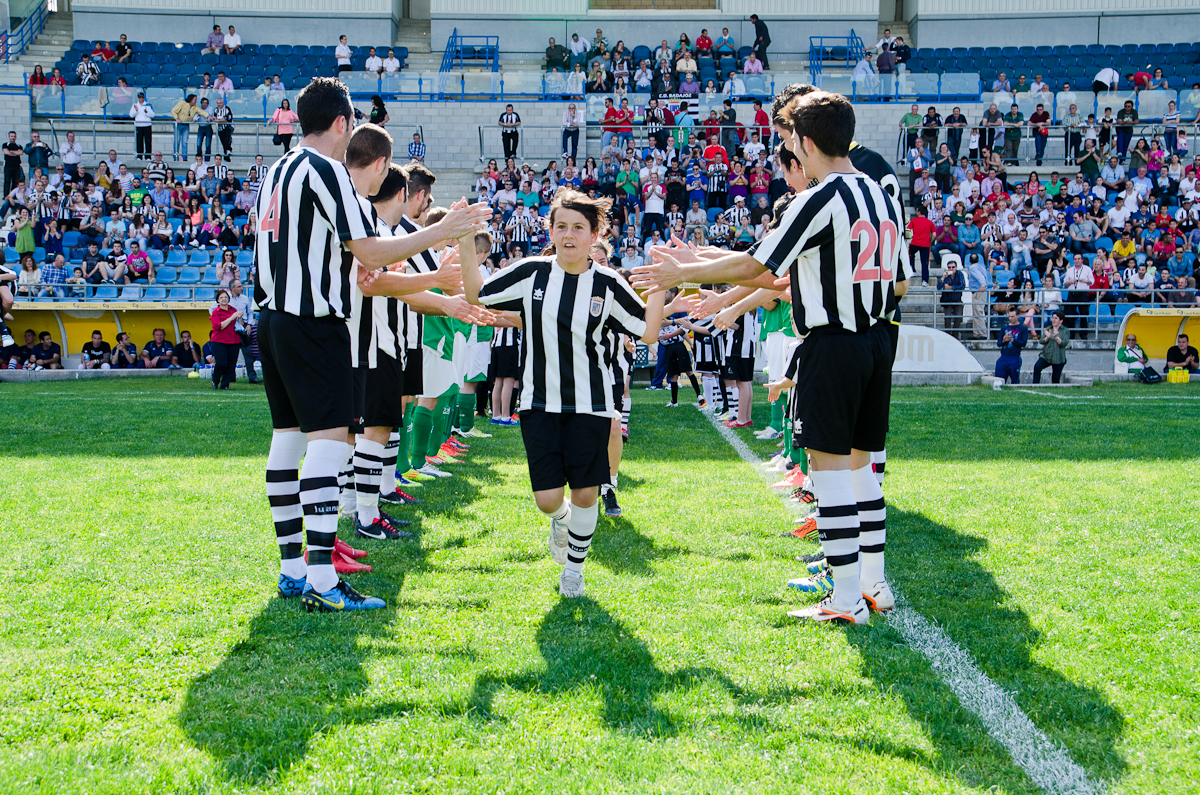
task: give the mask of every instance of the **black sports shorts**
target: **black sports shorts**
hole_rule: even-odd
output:
[[[353,418],[348,431],[354,434],[363,434],[366,424],[367,387],[370,370],[368,366],[364,364],[353,369],[351,378],[353,391],[352,401],[353,413]]]
[[[519,351],[516,346],[507,345],[492,347],[491,370],[495,379],[508,378],[519,378],[521,365]]]
[[[257,338],[265,388],[273,429],[298,428],[305,433],[350,426],[354,417],[350,336],[346,320],[332,316],[317,318],[297,316],[263,307],[260,314]]]
[[[377,353],[377,368],[367,370],[366,380],[365,427],[389,427],[395,429],[404,423],[402,398],[404,394],[405,372],[399,361],[382,352]]]
[[[875,451],[884,449],[888,429],[892,364],[894,359],[892,335],[888,323],[880,322],[866,332],[856,333],[839,330],[814,330],[799,347],[796,385],[793,389],[794,399],[795,445],[835,455],[849,455],[852,449]]]
[[[413,349],[406,349],[402,392],[402,396],[419,397],[423,392],[423,351],[420,347]]]
[[[731,381],[750,382],[754,380],[754,359],[737,356],[727,357],[722,367],[722,376],[727,381]]]
[[[526,450],[532,491],[539,491],[558,488],[568,484],[572,489],[599,486],[609,481],[609,468],[608,447],[611,419],[603,416],[569,413],[558,414],[537,410],[520,411],[521,431]]]
[[[668,376],[676,376],[686,373],[691,372],[692,368],[691,356],[685,344],[681,341],[673,341],[663,347],[663,354],[666,358],[666,368]]]

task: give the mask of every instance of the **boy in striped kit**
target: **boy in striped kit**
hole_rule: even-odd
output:
[[[656,339],[664,312],[663,295],[652,297],[648,307],[613,269],[593,265],[588,253],[608,224],[609,200],[592,198],[564,188],[555,196],[549,215],[554,255],[528,258],[483,281],[477,270],[464,270],[464,288],[468,301],[520,313],[524,336],[524,366],[519,408],[534,498],[539,509],[551,519],[550,548],[553,559],[565,567],[559,578],[559,593],[566,598],[585,595],[583,567],[597,523],[599,487],[609,479],[608,439],[612,419],[620,416],[613,403],[613,374],[604,362],[606,332],[613,331],[650,342]],[[570,502],[565,499],[565,486],[571,486]]]

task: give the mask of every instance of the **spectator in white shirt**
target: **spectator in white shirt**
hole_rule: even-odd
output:
[[[1101,92],[1116,91],[1121,76],[1118,71],[1112,67],[1108,67],[1100,70],[1094,77],[1093,82],[1093,93],[1097,94]]]
[[[634,76],[635,85],[640,89],[650,90],[653,80],[653,73],[649,66],[648,61],[643,60],[640,65]]]
[[[81,145],[76,141],[74,132],[68,132],[66,135],[66,142],[60,146],[60,154],[65,171],[74,179],[79,179],[79,166],[82,158],[83,150]]]
[[[375,48],[371,47],[369,50],[369,55],[366,60],[364,68],[368,72],[378,73],[382,71],[383,67],[383,60],[377,56]]]
[[[871,60],[872,56],[870,52],[866,52],[854,68],[852,77],[854,82],[860,84],[869,90],[873,90],[878,81],[877,73],[874,65]]]
[[[574,159],[577,155],[580,130],[585,124],[585,118],[583,113],[577,109],[575,104],[571,103],[563,113],[562,122],[562,148],[564,160],[568,155],[568,142],[570,146],[569,155]]]
[[[347,43],[347,37],[343,35],[339,37],[339,43],[335,48],[335,57],[338,70],[339,73],[352,70],[352,66],[351,62],[352,52]]]
[[[388,56],[382,63],[384,71],[388,74],[394,74],[400,71],[401,67],[400,61],[396,57],[393,49],[388,49]]]
[[[1132,215],[1132,211],[1125,206],[1123,196],[1118,195],[1114,202],[1114,207],[1108,210],[1107,215],[1110,222],[1110,228],[1119,232],[1124,230],[1129,217]]]
[[[890,29],[885,29],[882,37],[874,46],[869,49],[873,50],[877,50],[881,51],[886,50],[891,50],[895,42],[895,37],[892,36]]]
[[[242,40],[239,34],[236,33],[233,25],[229,25],[228,32],[224,37],[223,43],[225,54],[236,54],[240,52],[242,48]]]
[[[724,87],[724,95],[731,99],[745,96],[746,92],[745,83],[736,71],[731,70],[727,76],[727,80]]]
[[[573,66],[577,63],[586,66],[587,60],[587,54],[590,49],[590,42],[585,38],[581,38],[578,33],[573,33],[568,46],[570,53],[570,65]]]
[[[1033,81],[1030,86],[1030,93],[1046,95],[1050,94],[1050,87],[1042,79],[1042,75],[1036,74]]]
[[[656,52],[655,50],[654,58],[655,62],[663,60],[670,62],[673,60],[673,52],[668,44],[667,40],[662,40],[660,47]]]

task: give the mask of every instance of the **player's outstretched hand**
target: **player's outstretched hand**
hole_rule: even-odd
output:
[[[789,274],[774,281],[774,286],[780,290],[789,290],[791,285],[790,278],[790,271]]]
[[[669,315],[680,313],[689,313],[695,308],[697,301],[696,295],[687,295],[680,291],[665,310],[665,313]]]
[[[456,296],[448,299],[445,308],[448,316],[460,321],[482,326],[488,326],[495,322],[497,316],[485,307],[471,305],[461,296]]]
[[[458,291],[462,289],[462,270],[460,266],[456,264],[444,264],[437,270],[437,287],[445,291]]]
[[[649,294],[665,291],[679,285],[684,281],[680,265],[700,261],[689,248],[675,248],[664,246],[652,246],[649,250],[652,262],[634,268],[632,272],[631,284],[634,288],[644,290]]]
[[[360,288],[368,288],[374,283],[381,271],[368,269],[360,265],[357,270],[357,282]]]
[[[773,402],[777,400],[783,392],[793,387],[796,383],[785,377],[778,381],[767,384],[769,402]]]
[[[457,239],[465,237],[473,232],[485,230],[492,215],[492,210],[486,203],[479,203],[460,206],[457,202],[437,225],[444,228],[444,237],[448,239]]]
[[[710,316],[721,310],[725,304],[720,294],[712,290],[700,289],[697,302],[689,314],[694,319],[702,319]]]
[[[459,252],[459,248],[455,246],[448,246],[442,250],[439,256],[439,268],[448,265],[456,265],[460,263]]]
[[[713,322],[715,327],[719,329],[724,330],[737,327],[737,321],[740,316],[732,307],[727,307],[715,315]]]

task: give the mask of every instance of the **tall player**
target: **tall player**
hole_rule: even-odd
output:
[[[304,134],[298,145],[270,167],[259,189],[255,257],[258,279],[254,298],[260,307],[259,343],[266,392],[274,431],[267,464],[267,490],[281,555],[280,596],[300,598],[308,610],[337,611],[382,608],[384,601],[362,595],[340,580],[331,562],[337,526],[338,473],[348,454],[346,436],[353,417],[352,369],[348,323],[352,293],[351,276],[355,257],[370,271],[407,258],[436,240],[466,235],[485,227],[491,212],[484,207],[465,208],[444,219],[442,228],[425,230],[424,235],[395,239],[378,237],[370,204],[358,192],[343,157],[354,129],[353,110],[346,86],[333,78],[316,78],[297,96],[296,111]],[[383,180],[391,154],[390,144],[373,153],[370,162],[350,164],[373,174],[365,183],[373,193]],[[310,546],[307,567],[303,557],[304,534]]]
[[[788,614],[818,621],[868,623],[870,607],[889,610],[895,602],[884,578],[883,553],[860,554],[860,531],[865,521],[882,533],[885,511],[882,490],[872,471],[870,451],[883,449],[887,431],[893,354],[889,326],[896,305],[895,280],[904,245],[900,203],[876,182],[855,169],[849,157],[856,122],[852,105],[844,96],[817,91],[793,98],[784,109],[792,128],[792,149],[808,176],[818,183],[793,199],[778,227],[749,251],[704,259],[686,248],[653,249],[653,263],[634,269],[634,286],[657,291],[686,282],[749,281],[761,276],[765,267],[778,276],[789,275],[795,326],[805,341],[799,351],[799,367],[804,374],[795,387],[796,434],[811,456],[814,488],[819,503],[817,522],[835,588],[817,606]]]

